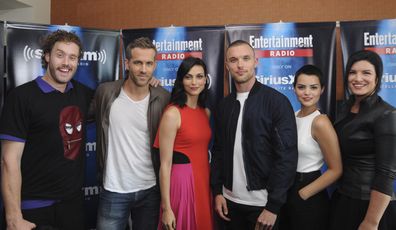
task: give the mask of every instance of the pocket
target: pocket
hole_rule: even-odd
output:
[[[299,192],[300,190],[297,191],[297,196],[299,201],[304,202],[310,199],[312,197],[310,197],[305,200],[302,198]]]

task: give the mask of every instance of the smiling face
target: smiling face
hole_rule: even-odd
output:
[[[183,85],[185,92],[188,96],[193,96],[198,97],[200,93],[204,90],[207,78],[205,75],[204,69],[202,66],[198,65],[194,65],[183,78]]]
[[[324,89],[321,86],[319,78],[315,75],[300,74],[297,79],[297,81],[294,88],[297,98],[301,104],[301,107],[316,107],[317,104]]]
[[[353,64],[348,74],[348,87],[351,93],[355,95],[356,99],[361,99],[366,97],[372,94],[375,90],[377,83],[377,77],[374,65],[367,61],[363,60],[362,61],[358,61]]]
[[[77,70],[79,53],[79,46],[72,42],[56,42],[53,47],[50,53],[45,53],[45,59],[48,64],[46,73],[44,79],[51,85],[58,89],[61,88],[66,87],[67,83],[71,80]]]

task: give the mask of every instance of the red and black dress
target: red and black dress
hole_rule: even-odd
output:
[[[212,206],[211,196],[209,182],[209,170],[208,147],[211,135],[211,131],[208,117],[205,109],[200,107],[193,109],[187,106],[182,108],[175,106],[179,111],[181,116],[181,125],[177,132],[174,143],[172,165],[170,180],[170,197],[171,207],[176,219],[176,229],[190,230],[201,229],[209,230],[213,229]],[[154,146],[159,147],[158,134]],[[161,222],[158,229],[162,229]]]

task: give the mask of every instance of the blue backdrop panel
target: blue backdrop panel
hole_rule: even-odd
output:
[[[340,22],[342,52],[343,54],[343,64],[345,69],[347,58],[354,52],[364,49],[375,51],[381,56],[384,66],[381,88],[379,95],[385,100],[396,107],[396,28],[396,19],[389,20],[369,21]]]
[[[335,23],[272,23],[260,25],[248,25],[226,26],[226,40],[228,44],[239,39],[249,42],[255,50],[259,63],[256,70],[256,78],[262,83],[272,87],[283,93],[289,98],[289,99],[295,111],[301,107],[294,93],[292,84],[294,80],[294,73],[302,66],[306,64],[313,64],[319,67],[323,71],[325,80],[326,88],[320,100],[319,105],[322,111],[333,117],[335,109]]]
[[[127,30],[122,30],[124,48],[134,39],[140,37],[147,37],[151,39],[156,46],[158,52],[157,57],[157,67],[153,75],[161,81],[161,83],[167,90],[171,91],[176,77],[176,73],[180,63],[186,56],[195,56],[203,59],[207,66],[210,83],[209,87],[209,108],[213,108],[219,99],[223,98],[224,58],[223,54],[224,50],[224,27],[166,27],[162,28]]]

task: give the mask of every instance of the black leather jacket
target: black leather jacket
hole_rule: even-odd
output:
[[[294,113],[289,101],[284,95],[275,90],[256,81],[247,98],[244,105],[242,127],[242,140],[243,156],[247,181],[246,187],[248,191],[256,190],[267,189],[268,193],[268,200],[266,209],[274,213],[278,213],[281,206],[286,200],[287,191],[292,184],[295,176],[297,161],[297,133]],[[240,104],[236,97],[235,91],[221,101],[215,113],[216,126],[215,141],[212,151],[211,178],[211,183],[214,195],[222,194],[222,185],[232,191],[233,177],[233,156],[236,128],[240,110]]]
[[[349,100],[345,102],[339,111],[335,125],[339,140],[342,155],[343,167],[343,174],[339,182],[339,192],[356,199],[366,200],[370,200],[370,193],[372,189],[394,197],[393,186],[393,182],[396,177],[396,109],[384,101],[376,94],[362,100],[358,114],[349,113],[354,101],[353,96]]]

